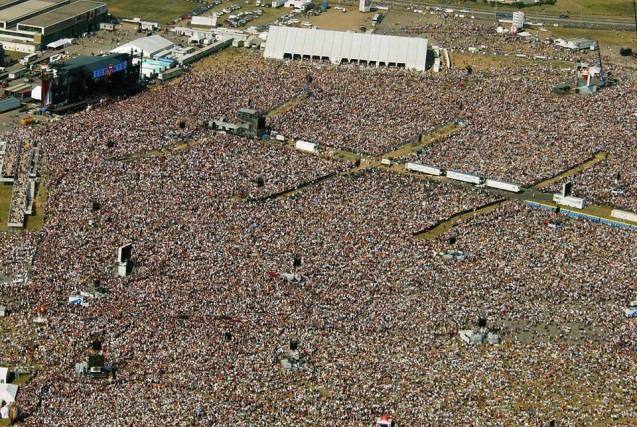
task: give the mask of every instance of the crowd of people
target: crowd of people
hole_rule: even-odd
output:
[[[0,162],[0,176],[3,180],[13,184],[8,216],[7,223],[19,226],[23,225],[25,211],[30,211],[28,204],[34,202],[29,197],[30,179],[35,177],[39,172],[39,163],[37,153],[37,146],[30,138],[30,134],[23,129],[13,133],[9,133],[6,138],[2,143],[4,153]]]
[[[536,426],[556,418],[560,425],[579,426],[610,419],[635,419],[637,324],[620,309],[635,296],[634,232],[571,219],[559,231],[544,224],[555,214],[512,202],[458,224],[435,240],[419,240],[415,235],[457,214],[504,200],[491,194],[378,168],[356,169],[337,159],[299,153],[274,142],[250,140],[209,131],[202,123],[247,106],[267,111],[306,91],[310,95],[295,107],[270,118],[270,126],[288,137],[302,137],[335,147],[382,155],[405,139],[453,119],[466,119],[469,125],[410,159],[526,183],[543,179],[599,151],[628,145],[628,130],[615,128],[629,83],[587,98],[555,98],[535,80],[521,76],[513,85],[507,70],[468,79],[458,71],[441,78],[401,71],[264,61],[250,56],[193,73],[158,90],[79,114],[29,133],[47,155],[50,173],[45,221],[41,231],[1,238],[0,267],[4,276],[29,272],[21,287],[0,286],[0,299],[12,299],[12,316],[0,321],[16,331],[0,350],[1,362],[35,365],[37,373],[20,388],[17,403],[25,415],[24,425],[317,425],[370,426],[381,414],[389,414],[402,425]],[[109,381],[75,376],[74,364],[86,360],[96,339],[118,374]],[[480,316],[502,335],[501,346],[468,346],[459,339],[457,331],[473,327]],[[118,246],[132,242],[134,267],[127,278],[112,275]],[[109,292],[105,298],[90,298],[88,307],[68,304],[67,297],[97,282]],[[294,340],[307,370],[291,372],[281,366]],[[337,172],[344,172],[281,198],[266,197]],[[198,141],[187,149],[135,156],[185,141]],[[469,258],[452,262],[437,255],[450,248],[462,250]],[[602,121],[587,127],[575,114],[584,110]],[[301,282],[282,280],[284,272],[302,276]]]

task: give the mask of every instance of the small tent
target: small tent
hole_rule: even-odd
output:
[[[0,384],[0,401],[4,401],[6,403],[11,403],[15,402],[15,398],[18,390],[18,386],[13,384]]]
[[[380,427],[391,427],[395,424],[393,424],[393,420],[391,419],[386,415],[382,415],[382,416],[378,418],[377,422],[377,426]]]

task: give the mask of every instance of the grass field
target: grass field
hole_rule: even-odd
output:
[[[549,28],[549,32],[554,38],[559,37],[579,37],[597,40],[602,48],[606,45],[617,47],[618,46],[634,46],[635,33],[626,31],[600,30],[580,29],[556,27]]]
[[[43,219],[44,207],[46,200],[46,188],[43,186],[39,186],[35,202],[35,214],[26,218],[25,228],[29,230],[38,230],[42,227]],[[0,231],[11,230],[16,231],[19,229],[9,228],[7,225],[10,204],[13,186],[11,185],[0,184]]]
[[[0,230],[4,230],[7,229],[7,223],[12,192],[12,185],[7,185],[3,183],[0,183]]]
[[[359,33],[359,26],[364,24],[367,28],[371,28],[371,21],[373,14],[360,12],[351,6],[346,6],[349,10],[346,14],[341,11],[333,8],[334,5],[330,5],[331,7],[324,13],[319,16],[311,17],[306,20],[321,29],[345,31],[350,30],[355,30]]]
[[[633,7],[632,2],[625,0],[608,0],[604,1],[594,0],[556,0],[555,5],[541,5],[524,8],[523,11],[527,14],[531,16],[535,14],[558,15],[564,13],[570,14],[571,19],[588,16],[590,17],[624,19],[628,20],[633,19]],[[450,0],[448,1],[436,1],[435,3],[446,5],[456,5],[467,8],[494,9],[494,6],[484,3],[480,0],[476,1]],[[498,11],[514,11],[519,9],[514,7],[498,4]],[[430,5],[433,2],[427,1]]]
[[[118,18],[130,18],[137,17],[152,21],[156,21],[163,24],[198,7],[199,3],[192,3],[185,0],[171,0],[167,1],[149,0],[104,0],[107,4],[109,12],[114,16]]]

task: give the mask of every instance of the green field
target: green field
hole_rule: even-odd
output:
[[[105,0],[108,7],[109,13],[118,18],[131,18],[138,17],[146,20],[155,21],[164,24],[200,6],[200,3],[192,3],[184,0]]]
[[[555,5],[541,5],[526,7],[522,9],[526,14],[533,16],[533,14],[558,15],[564,13],[569,14],[571,19],[578,19],[582,17],[624,19],[629,20],[633,20],[633,5],[631,1],[625,0],[608,0],[604,1],[596,0],[556,0]],[[443,5],[456,5],[467,8],[494,9],[494,6],[479,0],[475,1],[457,0],[439,0],[434,2]],[[514,11],[518,9],[514,7],[501,4],[497,4],[498,11]],[[430,0],[425,2],[432,3]]]
[[[602,48],[602,53],[605,53],[603,49],[605,45],[616,47],[617,46],[630,46],[634,42],[635,36],[634,32],[623,31],[601,30],[579,29],[572,28],[550,27],[549,32],[554,37],[579,37],[597,40]]]
[[[0,183],[0,230],[7,229],[7,224],[9,209],[12,193],[12,185],[7,185],[3,183]]]

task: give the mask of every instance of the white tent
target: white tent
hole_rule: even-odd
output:
[[[198,32],[194,32],[191,36],[189,40],[190,43],[200,43],[204,40],[205,36],[202,34]]]
[[[18,390],[18,386],[13,384],[0,384],[0,400],[7,403],[11,403],[15,402],[15,398]]]
[[[47,48],[52,49],[62,49],[71,46],[74,39],[70,38],[64,38],[47,44]]]
[[[158,53],[175,47],[174,43],[158,35],[153,35],[151,36],[143,37],[115,48],[110,51],[110,53],[131,53],[131,49],[136,55],[143,51],[144,57],[153,57]]]
[[[6,405],[1,408],[0,409],[0,418],[8,419],[9,417],[9,407],[10,406]]]
[[[282,274],[281,275],[281,279],[282,278],[288,282],[291,283],[300,283],[302,280],[302,276],[297,274],[294,274],[284,273]]]
[[[0,367],[0,384],[3,384],[7,382],[8,372],[8,368],[4,367]]]
[[[193,26],[216,27],[217,25],[218,17],[214,15],[212,16],[193,16],[191,20],[191,25]]]
[[[354,33],[322,30],[272,26],[270,29],[263,57],[279,59],[329,59],[332,63],[351,62],[382,66],[396,66],[421,71],[425,70],[428,40],[423,38]]]

